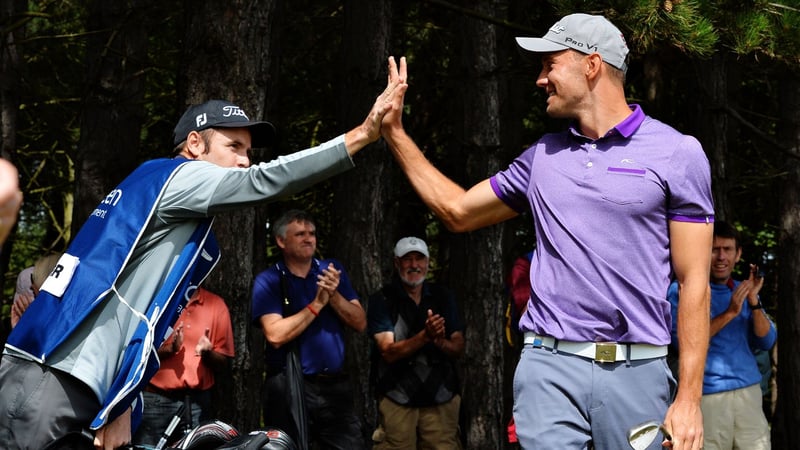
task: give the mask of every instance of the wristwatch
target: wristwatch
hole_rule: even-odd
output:
[[[760,300],[756,305],[754,305],[750,306],[751,310],[754,310],[763,309],[763,305]]]

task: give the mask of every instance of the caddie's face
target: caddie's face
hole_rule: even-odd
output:
[[[209,146],[206,150],[197,155],[197,159],[204,160],[222,167],[234,167],[245,168],[250,166],[249,152],[251,149],[251,138],[250,131],[246,128],[216,128],[211,130],[208,141],[204,140],[204,145]]]
[[[741,248],[737,248],[735,239],[715,236],[713,240],[711,268],[710,277],[713,282],[718,283],[726,283],[731,274],[736,264],[740,259],[741,255]]]
[[[429,259],[419,252],[413,251],[401,257],[395,257],[395,267],[402,282],[409,286],[418,286],[422,284],[427,276]]]

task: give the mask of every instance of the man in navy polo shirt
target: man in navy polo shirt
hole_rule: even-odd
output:
[[[547,93],[546,111],[552,117],[572,120],[567,130],[545,135],[503,170],[466,191],[434,168],[402,128],[400,113],[384,116],[382,132],[399,164],[420,196],[450,230],[461,232],[492,225],[530,210],[534,218],[537,243],[531,266],[531,298],[519,324],[526,343],[514,378],[514,416],[522,448],[589,448],[613,450],[628,448],[627,429],[646,420],[663,420],[676,449],[700,449],[703,442],[703,422],[700,407],[704,362],[709,340],[708,274],[711,252],[713,212],[709,164],[699,142],[646,115],[639,106],[626,103],[624,84],[628,49],[622,33],[604,17],[573,13],[561,19],[541,38],[516,38],[521,48],[540,54],[543,66],[536,83]],[[673,399],[674,381],[665,359],[670,338],[670,304],[665,295],[673,272],[680,286],[679,333],[681,352],[679,386]],[[399,80],[407,77],[405,61],[400,59]]]
[[[366,329],[366,315],[341,263],[332,259],[315,259],[317,239],[315,222],[309,213],[298,210],[289,210],[274,223],[274,238],[283,255],[282,260],[256,276],[253,289],[252,306],[253,323],[262,329],[268,344],[266,355],[267,369],[263,402],[264,424],[285,430],[297,442],[299,438],[298,424],[293,420],[292,407],[288,398],[289,382],[285,368],[287,346],[295,340],[298,345],[304,380],[305,400],[309,437],[327,449],[356,450],[364,448],[362,428],[353,406],[354,395],[344,368],[345,349],[344,332],[346,326],[360,333]],[[285,312],[284,299],[289,301]]]

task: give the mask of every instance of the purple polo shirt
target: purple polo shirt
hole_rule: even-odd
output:
[[[632,114],[601,138],[593,140],[583,136],[573,127],[561,133],[547,134],[523,153],[508,168],[489,179],[497,197],[517,211],[532,210],[537,242],[530,273],[532,300],[520,321],[520,329],[571,341],[610,341],[664,345],[670,342],[670,304],[666,296],[671,274],[668,221],[714,222],[709,163],[698,141],[644,114],[639,105],[631,105]]]

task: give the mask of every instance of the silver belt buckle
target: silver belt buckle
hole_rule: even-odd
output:
[[[617,351],[617,347],[616,343],[603,342],[599,343],[595,343],[595,356],[594,361],[603,363],[607,362],[616,362],[617,358],[616,351]]]

